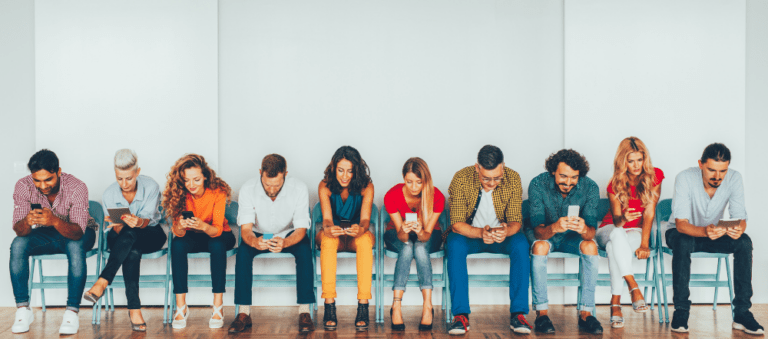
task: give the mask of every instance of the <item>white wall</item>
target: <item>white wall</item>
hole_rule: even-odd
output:
[[[279,153],[287,157],[289,172],[309,184],[313,205],[317,200],[317,186],[332,155],[339,146],[349,144],[358,149],[370,167],[376,191],[375,203],[381,208],[384,194],[395,184],[402,181],[401,167],[409,157],[420,156],[429,164],[436,186],[445,193],[455,171],[473,164],[483,144],[496,144],[505,152],[507,165],[520,172],[524,185],[543,170],[544,156],[562,147],[562,7],[560,1],[526,2],[481,2],[403,1],[376,2],[326,1],[321,4],[302,1],[226,1],[220,6],[220,99],[222,176],[236,189],[256,174],[264,154]],[[472,291],[472,303],[493,303],[499,291]],[[504,270],[509,264],[477,262],[471,263],[471,271]],[[289,260],[266,263],[268,271],[294,272]],[[291,304],[295,301],[278,295],[254,300],[259,304]],[[341,289],[339,303],[355,304],[355,289]],[[355,271],[351,259],[339,271]],[[406,293],[406,298],[421,302],[419,293]],[[385,271],[394,271],[394,261],[388,260]],[[534,140],[539,144],[536,148],[520,147]],[[440,273],[441,265],[436,259],[433,270]],[[392,291],[386,291],[387,304]]]
[[[80,0],[65,5],[45,0],[29,3],[0,0],[0,48],[13,52],[0,55],[0,108],[5,128],[0,140],[20,147],[2,146],[5,164],[0,169],[6,189],[0,200],[10,207],[12,186],[22,174],[12,173],[12,162],[25,163],[34,150],[49,146],[61,156],[63,169],[87,181],[92,199],[99,200],[104,188],[112,182],[111,163],[115,149],[130,146],[138,151],[144,172],[161,183],[174,160],[186,152],[202,152],[235,191],[256,173],[263,155],[277,152],[287,157],[290,173],[311,186],[312,203],[325,166],[336,148],[347,143],[359,149],[371,168],[378,206],[387,190],[400,180],[401,165],[409,156],[420,156],[429,163],[437,186],[445,192],[455,170],[474,163],[478,148],[488,143],[500,146],[507,157],[507,165],[520,172],[525,190],[533,176],[543,171],[544,158],[562,147],[573,147],[586,155],[592,164],[591,177],[605,190],[615,149],[621,138],[633,134],[643,139],[651,149],[655,165],[665,170],[668,178],[662,196],[669,197],[675,173],[694,164],[705,144],[723,140],[734,152],[734,167],[745,174],[751,225],[763,223],[757,209],[768,200],[752,185],[765,161],[760,154],[764,133],[768,69],[765,30],[768,6],[758,1],[707,1],[640,2],[574,1],[379,2],[327,1],[321,5],[306,1],[148,1],[127,5]],[[255,305],[291,305],[296,300],[293,288],[254,291]],[[472,304],[506,303],[506,289],[472,289]],[[291,260],[256,261],[256,270],[293,273]],[[574,302],[575,288],[550,288],[551,303]],[[472,261],[469,272],[504,271],[506,263]],[[192,289],[190,304],[210,304],[210,289]],[[62,138],[61,128],[86,125],[91,132]],[[142,290],[144,304],[160,304],[162,291]],[[143,263],[144,274],[164,271],[164,259]],[[340,304],[354,304],[354,289],[340,289]],[[694,291],[694,302],[711,302],[711,290]],[[191,272],[208,273],[207,260],[191,264]],[[766,292],[756,287],[753,303],[766,302]],[[562,259],[550,262],[551,272],[565,271]],[[0,295],[0,306],[13,305],[11,292]],[[683,125],[698,133],[675,134],[674,125]],[[352,261],[342,261],[339,272],[354,272]],[[406,303],[420,304],[418,293],[406,293]],[[761,267],[766,253],[755,250],[755,267]],[[765,237],[759,225],[750,227],[753,238]],[[1,236],[8,247],[13,234],[9,227]],[[608,289],[598,290],[598,303],[607,301]],[[47,304],[63,304],[65,298],[51,295]],[[121,137],[120,130],[137,131],[140,137]],[[756,269],[754,279],[758,282],[768,279],[765,273]],[[10,278],[0,279],[0,285],[10,291]],[[233,290],[228,289],[224,302],[232,304]],[[116,303],[125,303],[122,290],[117,290]],[[5,208],[0,217],[11,220],[10,208]],[[671,120],[678,124],[653,124],[653,120]],[[391,273],[395,262],[388,260],[385,269]],[[234,273],[234,258],[230,258],[228,272]],[[441,263],[434,261],[434,272],[442,271]],[[64,272],[48,264],[49,273]],[[391,291],[385,291],[385,304],[390,302]],[[608,121],[621,128],[609,129]]]
[[[11,227],[13,204],[12,193],[17,180],[28,173],[26,165],[30,156],[34,152],[35,126],[34,55],[34,3],[29,1],[0,0],[0,63],[0,126],[0,146],[2,157],[0,164],[0,207],[0,219],[6,227],[0,227],[0,263],[8,263],[10,245],[15,235]],[[15,305],[8,271],[3,269],[0,284],[8,293],[0,293],[0,306]],[[21,166],[20,171],[15,171],[14,166],[15,162]]]
[[[628,136],[637,136],[647,144],[655,167],[664,170],[666,178],[662,185],[661,199],[672,198],[675,175],[686,168],[696,165],[705,146],[716,141],[726,144],[732,153],[731,167],[745,174],[745,137],[743,131],[745,124],[745,1],[641,1],[619,2],[604,0],[565,2],[565,146],[582,152],[591,163],[590,176],[599,183],[603,197],[613,171],[613,160],[619,142]],[[694,273],[715,272],[714,259],[692,261],[692,269]],[[691,289],[692,300],[711,300],[712,289]],[[599,301],[609,302],[610,288],[606,287],[598,290]],[[728,302],[728,293],[720,293],[720,301]],[[603,261],[601,270],[608,271],[607,261]],[[638,272],[642,271],[643,263],[638,263]]]

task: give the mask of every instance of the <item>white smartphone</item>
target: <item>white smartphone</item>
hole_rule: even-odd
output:
[[[579,205],[570,205],[568,208],[568,217],[579,217],[579,213],[580,207]]]
[[[417,221],[417,213],[405,213],[405,221],[408,222],[413,222]]]

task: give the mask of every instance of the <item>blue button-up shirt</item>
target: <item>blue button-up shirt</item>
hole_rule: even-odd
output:
[[[577,184],[564,199],[562,195],[555,185],[555,180],[552,174],[546,172],[539,175],[532,180],[529,186],[528,195],[530,214],[531,227],[536,227],[543,224],[546,225],[552,224],[560,218],[568,215],[568,207],[572,205],[579,205],[579,215],[588,227],[596,228],[598,220],[597,209],[600,199],[598,186],[594,181],[587,177],[580,177]]]
[[[158,208],[160,201],[160,192],[159,185],[150,177],[141,174],[137,178],[137,191],[134,200],[129,204],[122,194],[122,190],[116,181],[106,189],[102,197],[102,204],[105,216],[109,216],[107,208],[129,208],[130,213],[138,217],[151,220],[147,226],[155,226],[159,224],[161,217]]]
[[[711,199],[705,190],[700,167],[692,167],[683,171],[676,176],[672,205],[672,213],[669,220],[668,228],[676,227],[676,219],[686,219],[693,225],[702,227],[712,224],[716,225],[723,217],[726,206],[728,206],[730,218],[735,219],[747,219],[747,213],[745,207],[745,196],[742,177],[740,173],[733,169],[729,169],[726,175]]]

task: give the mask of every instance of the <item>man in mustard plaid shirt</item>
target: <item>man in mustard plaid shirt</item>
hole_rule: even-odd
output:
[[[498,146],[486,145],[479,151],[477,164],[461,169],[455,174],[449,187],[450,201],[451,226],[446,231],[446,239],[447,265],[454,320],[448,334],[456,335],[466,333],[469,329],[469,314],[468,277],[466,257],[470,254],[482,252],[508,254],[510,259],[510,279],[509,290],[511,319],[509,327],[517,333],[530,333],[531,327],[526,321],[524,316],[528,313],[528,297],[530,261],[528,251],[529,243],[521,231],[522,219],[521,209],[522,197],[522,188],[519,174],[511,169],[504,166],[503,155]]]

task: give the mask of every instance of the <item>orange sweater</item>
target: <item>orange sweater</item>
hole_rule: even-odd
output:
[[[218,237],[224,232],[232,232],[225,217],[226,203],[226,194],[222,191],[218,190],[206,189],[202,197],[196,199],[189,193],[186,194],[186,210],[193,212],[196,218],[200,219],[204,222],[218,229],[218,233],[213,237]],[[186,231],[192,231],[199,232],[199,231],[189,229]],[[174,221],[176,224],[178,221]]]

